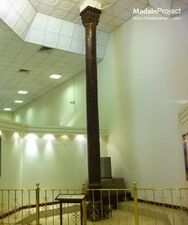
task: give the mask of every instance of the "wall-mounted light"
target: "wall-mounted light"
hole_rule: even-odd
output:
[[[67,140],[69,139],[68,135],[65,135],[65,134],[61,136],[62,139]]]

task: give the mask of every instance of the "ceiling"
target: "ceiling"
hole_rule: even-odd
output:
[[[39,97],[40,96],[45,94],[60,84],[82,72],[85,67],[85,59],[84,55],[69,51],[59,50],[55,48],[50,49],[42,48],[41,50],[42,45],[26,42],[19,37],[1,20],[0,23],[0,80],[0,112],[6,107],[11,107],[13,111]],[[98,28],[104,32],[111,32],[132,17],[132,8],[138,8],[143,9],[149,5],[153,7],[169,7],[174,8],[179,7],[185,10],[188,8],[188,0],[174,0],[173,3],[169,0],[101,0],[103,11]],[[79,7],[83,0],[29,0],[32,5],[37,12],[61,19],[70,21],[76,24],[81,24],[79,13]],[[63,75],[61,79],[57,80],[50,79],[49,74],[59,73]],[[20,95],[16,93],[20,90],[28,90],[28,95]],[[13,4],[18,4],[23,0],[8,0]],[[16,100],[23,100],[23,104],[17,104],[13,102]]]
[[[102,0],[100,1],[102,6],[103,12],[101,16],[98,28],[106,32],[110,32],[119,26],[132,16],[132,10],[131,10],[133,7],[144,8],[146,7],[148,1],[146,0]],[[51,16],[70,21],[81,24],[81,19],[79,15],[79,8],[82,3],[85,0],[30,0],[31,3],[38,12],[50,15]]]
[[[183,10],[188,8],[188,0],[98,0],[101,2],[103,13],[102,13],[98,27],[98,29],[107,32],[111,32],[123,23],[128,20],[133,16],[133,8],[137,8],[144,9],[147,5],[155,8],[159,7],[164,8],[180,8]],[[80,5],[85,0],[29,0],[34,7],[38,12],[46,14],[55,17],[66,20],[81,24],[81,20],[79,14],[79,9]]]
[[[16,36],[7,26],[0,22],[0,92],[0,108],[2,111],[4,107],[11,107],[13,111],[23,105],[31,101],[48,92],[52,89],[58,85],[83,71],[84,67],[84,55],[67,52],[55,49],[40,51],[41,46],[25,42]],[[54,74],[59,73],[63,75],[61,79],[57,80],[50,79],[48,75]],[[20,95],[16,93],[20,90],[27,90],[29,94],[25,95]],[[13,103],[16,100],[23,100],[24,102],[22,105]],[[21,70],[29,70],[27,71],[19,71]]]

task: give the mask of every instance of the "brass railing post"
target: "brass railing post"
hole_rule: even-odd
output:
[[[87,225],[87,212],[86,201],[86,197],[82,203],[83,215],[83,225]],[[82,194],[86,195],[86,184],[84,181],[82,184]]]
[[[135,221],[135,225],[139,225],[139,221],[138,206],[138,196],[137,183],[135,182],[133,182],[133,190],[134,204],[134,211]]]
[[[39,183],[37,183],[36,186],[36,225],[39,225],[40,223],[40,192]]]

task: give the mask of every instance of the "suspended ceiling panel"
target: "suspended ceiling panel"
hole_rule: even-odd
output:
[[[131,18],[132,16],[132,8],[137,8],[144,9],[147,5],[148,0],[101,0],[102,8],[103,12],[101,16],[98,28],[99,29],[106,32],[111,32],[127,20]],[[80,6],[83,2],[83,0],[30,0],[31,3],[36,10],[38,12],[55,17],[76,23],[81,24],[81,19],[79,15],[79,10]]]
[[[28,0],[1,0],[0,3],[0,17],[7,25],[21,37],[24,39],[28,31],[35,16],[37,12],[32,5]]]
[[[188,8],[188,0],[101,0],[102,8],[103,13],[102,13],[98,27],[98,29],[107,32],[111,32],[125,22],[130,19],[133,15],[133,8],[137,8],[142,9],[146,8],[148,6],[155,8],[180,8],[184,10]],[[76,23],[81,24],[81,20],[79,14],[79,9],[80,5],[84,0],[29,0],[37,12],[43,13],[51,16],[69,21]]]
[[[4,23],[0,22],[0,76],[1,80],[0,85],[0,107],[1,111],[4,107],[10,107],[14,110],[23,105],[21,104],[15,104],[14,101],[17,100],[23,100],[25,105],[26,104],[31,101],[48,92],[63,82],[78,74],[84,70],[85,64],[85,59],[84,55],[69,52],[55,49],[45,49],[45,47],[43,51],[40,45],[31,44],[23,41],[10,30]],[[62,78],[58,80],[54,80],[49,78],[49,74],[50,75],[55,73],[62,74]],[[16,93],[20,90],[27,90],[29,94],[25,95],[20,95]]]
[[[72,22],[60,19],[45,15],[46,14],[37,13],[32,23],[28,33],[25,39],[26,41],[46,46],[63,50],[75,53],[85,54],[85,33],[84,28],[81,24],[76,24]],[[97,54],[98,58],[103,58],[107,42],[110,34],[102,31],[97,31]]]
[[[57,18],[51,16],[46,14],[38,13],[31,3],[27,0],[0,0],[0,18],[19,36],[24,40],[28,42],[68,51],[75,53],[85,54],[85,34],[83,26],[69,21]],[[97,48],[98,58],[103,58],[109,34],[102,31],[97,31]],[[78,14],[79,16],[79,9]]]

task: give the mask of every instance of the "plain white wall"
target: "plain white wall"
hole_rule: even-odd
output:
[[[1,142],[1,169],[0,184],[0,188],[21,188],[22,186],[23,161],[22,148],[22,140],[20,136],[17,132],[7,131],[2,131]]]
[[[85,105],[85,80],[83,74],[80,75],[73,78],[64,83],[45,95],[22,108],[14,113],[14,118],[16,122],[19,122],[34,126],[61,126],[77,128],[86,128],[85,110],[86,106]],[[75,104],[70,103],[75,101]]]
[[[76,188],[80,187],[82,182],[86,181],[87,175],[87,165],[86,138],[82,135],[62,135],[56,135],[48,134],[44,135],[30,134],[24,135],[23,144],[23,187],[30,187],[34,184],[38,182],[40,183],[42,187],[49,188],[55,187],[56,188]]]
[[[8,131],[2,130],[2,146],[1,150],[2,160],[2,168],[0,180],[0,188],[35,188],[35,183],[40,183],[41,187],[46,188],[81,188],[82,182],[87,182],[88,177],[87,154],[87,137],[82,134],[59,134],[37,133],[31,133]],[[107,139],[105,135],[101,135],[100,139],[101,149],[101,155],[106,156],[107,149],[106,144]]]
[[[2,112],[1,110],[0,115],[0,120],[2,120],[13,121],[13,113],[11,112]]]
[[[108,148],[108,154],[112,156],[114,175],[123,176],[129,185],[134,181],[137,181],[139,186],[150,187],[168,187],[187,186],[187,182],[185,178],[184,163],[180,131],[178,121],[178,114],[181,107],[183,100],[188,98],[188,87],[187,89],[188,78],[187,74],[188,68],[187,57],[188,59],[188,13],[186,12],[182,15],[180,20],[157,21],[142,20],[140,21],[132,19],[117,29],[111,36],[105,56],[104,60],[100,63],[100,74],[108,73],[108,80],[114,80],[113,84],[110,82],[109,90],[114,90],[115,108],[112,115],[111,126]]]

